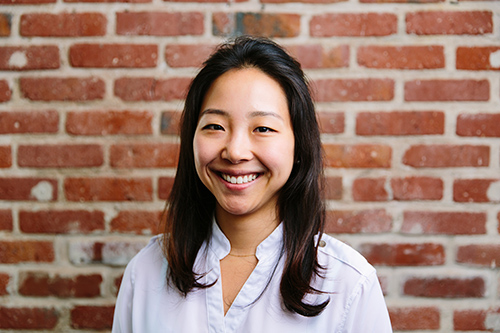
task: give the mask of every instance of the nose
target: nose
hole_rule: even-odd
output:
[[[233,164],[237,164],[246,161],[250,160],[253,156],[251,148],[251,141],[247,134],[243,133],[233,133],[228,139],[225,144],[225,146],[221,153],[222,158],[229,161]]]

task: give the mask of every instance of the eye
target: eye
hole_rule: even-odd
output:
[[[277,132],[271,128],[263,126],[260,126],[255,129],[256,132],[260,133],[264,133]]]
[[[223,131],[224,129],[221,125],[215,124],[209,124],[205,126],[204,125],[203,129],[210,130],[219,131]]]

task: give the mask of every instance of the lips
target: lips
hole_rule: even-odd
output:
[[[234,176],[227,174],[221,173],[221,178],[225,180],[227,182],[233,184],[244,184],[249,183],[255,180],[258,176],[258,174],[252,174],[244,175]]]

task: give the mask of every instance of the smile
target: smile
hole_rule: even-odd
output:
[[[221,174],[221,176],[225,181],[230,183],[233,184],[243,184],[251,182],[255,180],[258,176],[258,174],[253,174],[241,176],[233,176],[225,174]]]

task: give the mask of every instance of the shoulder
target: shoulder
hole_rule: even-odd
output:
[[[134,280],[143,273],[148,272],[153,272],[158,270],[162,270],[163,266],[166,264],[166,260],[163,254],[162,247],[162,235],[156,235],[150,239],[148,243],[134,256],[127,266],[127,270],[129,270],[131,275],[132,280]]]

